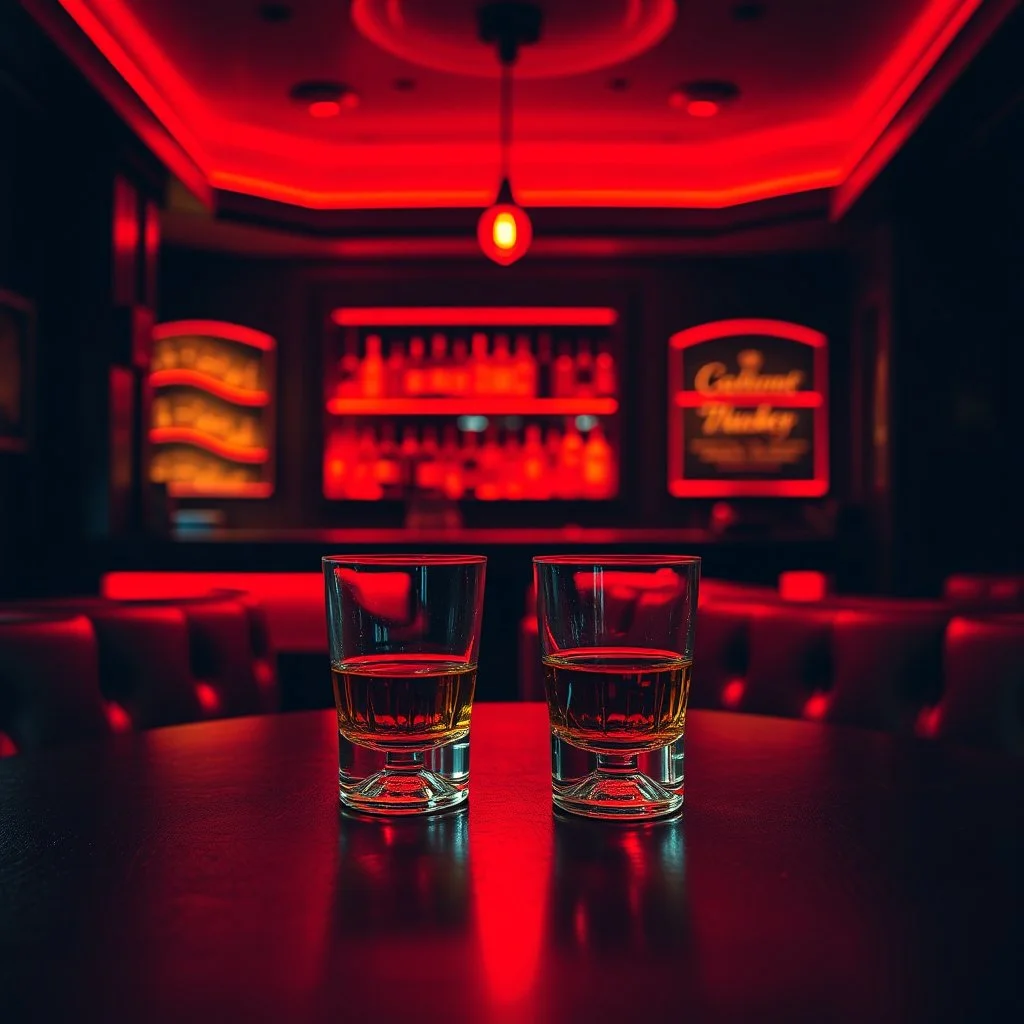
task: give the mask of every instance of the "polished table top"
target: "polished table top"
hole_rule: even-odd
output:
[[[0,761],[0,1019],[184,1022],[402,1020],[491,1021],[875,1021],[1020,1019],[1024,844],[1024,770],[1019,762],[834,727],[725,713],[694,712],[687,728],[687,806],[682,820],[640,827],[552,817],[545,712],[540,705],[482,705],[474,711],[471,806],[449,817],[384,821],[340,818],[336,799],[336,735],[332,712],[210,722],[118,738],[112,744]]]

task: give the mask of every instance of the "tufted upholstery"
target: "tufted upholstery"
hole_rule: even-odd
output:
[[[260,684],[252,647],[253,637],[249,614],[246,609],[234,596],[216,595],[206,598],[185,599],[174,602],[183,612],[187,625],[191,668],[205,712],[212,717],[228,717],[260,713],[267,708],[267,695]]]
[[[1003,609],[1011,610],[1024,608],[1024,574],[954,574],[946,579],[944,585],[944,596],[947,601],[961,608],[990,609],[994,610]]]
[[[992,747],[1014,753],[1024,753],[1024,615],[986,619],[954,618],[946,629],[944,651],[944,687],[940,701],[920,716],[921,735],[948,739],[972,745]]]
[[[124,604],[96,601],[85,609],[94,626],[99,644],[101,686],[105,696],[125,709],[134,728],[148,728],[194,721],[204,716],[189,662],[189,636],[186,618],[180,608]]]
[[[840,609],[833,618],[833,673],[832,684],[820,716],[827,721],[897,732],[911,732],[921,707],[937,699],[942,677],[942,645],[949,613],[943,607],[906,609],[880,602],[876,608]]]
[[[94,630],[89,620],[81,615],[0,612],[0,747],[8,754],[39,749],[108,735],[112,728],[107,706],[99,689],[98,652]]]

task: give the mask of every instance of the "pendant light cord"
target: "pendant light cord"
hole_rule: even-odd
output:
[[[513,66],[512,62],[502,62],[501,69],[500,94],[500,122],[501,172],[500,180],[505,181],[510,177],[510,152],[512,140],[512,116],[513,108],[512,85]]]

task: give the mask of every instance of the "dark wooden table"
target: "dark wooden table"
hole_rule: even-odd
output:
[[[468,811],[433,819],[378,821],[340,819],[336,799],[336,736],[331,712],[247,719],[166,729],[100,746],[0,762],[0,1020],[205,1021],[661,1021],[989,1021],[1021,1019],[1024,772],[1019,763],[851,730],[722,713],[694,712],[689,726],[687,806],[683,820],[641,827],[555,819],[550,811],[546,714],[540,705],[483,705],[474,714],[472,795]]]

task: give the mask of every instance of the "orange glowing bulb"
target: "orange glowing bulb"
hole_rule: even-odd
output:
[[[517,237],[517,229],[514,217],[509,213],[502,212],[495,218],[492,229],[492,235],[494,243],[498,248],[505,250],[511,249],[516,245]]]

